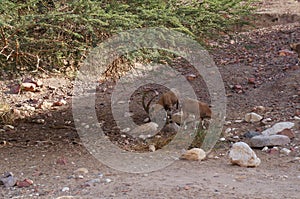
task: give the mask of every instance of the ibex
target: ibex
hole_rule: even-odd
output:
[[[151,118],[162,109],[165,109],[169,115],[170,111],[171,112],[173,107],[174,107],[175,105],[177,110],[179,107],[179,102],[177,96],[172,91],[168,91],[168,92],[162,94],[159,99],[157,103],[153,105],[151,105],[151,103],[156,96],[152,97],[148,103],[147,104],[146,106],[145,101],[145,94],[144,94],[142,99],[142,103],[144,110],[150,115],[150,119]]]
[[[199,101],[194,99],[189,98],[185,98],[182,105],[183,118],[185,119],[191,114],[195,115],[196,119],[200,119],[202,120],[206,118],[211,118],[212,114],[212,112],[208,104],[204,102]]]

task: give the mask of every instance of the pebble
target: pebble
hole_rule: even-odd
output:
[[[28,82],[23,82],[21,85],[22,90],[27,91],[31,91],[32,92],[36,91],[36,84]]]
[[[109,183],[113,181],[112,180],[108,178],[106,178],[105,181],[105,183]]]
[[[231,128],[227,128],[224,133],[227,135],[228,134],[234,130]]]
[[[83,179],[85,177],[81,175],[78,175],[77,178],[79,179]]]
[[[70,190],[70,188],[68,187],[63,187],[62,190],[62,192],[66,192]]]
[[[247,113],[245,116],[245,118],[244,118],[246,122],[251,123],[258,122],[262,120],[263,118],[262,116],[256,113],[252,112],[251,113]]]
[[[190,81],[194,80],[197,76],[194,74],[188,74],[187,77],[188,80]]]
[[[226,138],[223,137],[219,139],[219,141],[223,141],[221,142],[226,141]]]
[[[267,152],[269,149],[266,145],[262,150],[263,152]]]
[[[149,151],[154,152],[156,149],[154,145],[149,145]]]
[[[283,148],[279,151],[282,153],[286,155],[289,155],[291,152],[292,151],[286,148]]]
[[[290,143],[290,138],[284,135],[272,135],[268,136],[262,135],[257,135],[259,136],[255,136],[250,139],[250,145],[253,147],[257,147],[274,146],[280,146],[285,145]]]
[[[245,120],[235,120],[234,123],[241,123]]]
[[[233,144],[231,150],[230,148],[229,157],[232,164],[236,164],[240,166],[247,167],[258,167],[261,162],[261,160],[257,157],[255,153],[249,146],[249,145],[243,142],[238,142]]]
[[[127,128],[121,130],[121,132],[126,133],[130,131],[131,130],[128,126]]]
[[[37,124],[44,124],[45,122],[45,120],[40,118],[38,119],[37,119],[31,121]]]
[[[61,196],[56,198],[57,199],[72,199],[76,197],[71,196]]]
[[[125,101],[119,101],[116,103],[121,104],[125,104],[127,102]]]
[[[262,120],[263,125],[264,124],[267,124],[273,120],[270,118],[266,118]]]
[[[230,121],[226,121],[224,125],[231,125],[233,123]]]
[[[204,150],[199,148],[194,148],[192,149],[191,149],[185,152],[185,153],[181,155],[180,159],[186,160],[199,161],[203,160],[206,156],[206,154]]]
[[[3,128],[5,130],[14,130],[16,128],[14,126],[10,125],[4,125]]]
[[[266,111],[266,108],[263,106],[255,106],[254,109],[255,111],[264,112]]]
[[[277,123],[270,128],[267,129],[262,132],[262,135],[274,135],[278,133],[279,132],[283,131],[285,129],[289,129],[293,128],[295,124],[291,122],[280,122],[278,123]]]
[[[74,171],[74,173],[88,174],[87,173],[89,172],[88,169],[84,168],[80,168]]]
[[[94,179],[88,181],[84,183],[84,185],[89,186],[95,186],[95,184],[101,183],[101,180],[98,178]]]

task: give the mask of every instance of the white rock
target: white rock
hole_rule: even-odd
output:
[[[225,131],[225,133],[226,135],[230,133],[232,130],[232,128],[227,128]]]
[[[108,183],[112,182],[112,180],[108,178],[107,179],[106,177],[105,182]]]
[[[194,161],[203,160],[206,156],[206,155],[205,151],[199,148],[194,148],[192,149],[191,149],[187,151],[183,154],[181,155],[180,159],[190,160]]]
[[[279,148],[275,146],[276,147],[271,148],[274,150],[278,151],[279,149]]]
[[[272,119],[270,118],[266,118],[262,120],[263,125],[264,124],[269,124],[267,123],[272,121]]]
[[[84,168],[80,168],[76,170],[75,169],[74,173],[79,174],[87,174],[89,172],[88,169]]]
[[[233,123],[230,121],[225,121],[225,124],[223,125],[229,125]]]
[[[221,142],[226,141],[226,138],[223,137],[219,139],[219,141],[223,141]]]
[[[44,124],[45,122],[45,120],[41,118],[33,120],[33,122],[37,123],[38,124]]]
[[[16,128],[14,126],[10,125],[4,125],[3,128],[5,130],[14,130]]]
[[[254,109],[255,110],[263,112],[267,110],[266,109],[264,106],[255,106]]]
[[[267,152],[269,148],[266,146],[262,149],[263,152]]]
[[[270,128],[267,129],[260,134],[265,135],[274,135],[284,130],[285,129],[289,129],[293,128],[295,124],[292,122],[280,122],[278,123],[277,123]]]
[[[128,126],[127,128],[121,130],[121,132],[126,133],[130,131],[131,130]]]
[[[137,127],[128,133],[131,135],[135,137],[139,137],[140,135],[144,135],[148,134],[153,135],[156,133],[158,126],[158,124],[153,122],[149,122],[151,123],[148,123],[141,125]]]
[[[57,199],[72,199],[76,197],[73,196],[61,196],[59,197],[55,198]]]
[[[245,121],[249,123],[252,123],[261,121],[263,118],[263,117],[256,113],[252,112],[251,113],[247,113],[245,116]]]
[[[300,121],[300,117],[294,116],[294,119]]]
[[[70,190],[70,188],[68,187],[63,187],[62,190],[62,192],[66,192]]]
[[[123,100],[116,102],[119,104],[125,104],[127,102],[125,101],[121,101]]]
[[[244,121],[239,119],[237,120],[235,120],[234,123],[242,123]]]
[[[154,145],[149,145],[149,151],[154,152],[156,149]]]
[[[229,157],[232,164],[236,164],[240,166],[249,167],[254,167],[258,166],[261,162],[261,160],[257,157],[255,153],[249,146],[249,145],[243,142],[238,142],[234,144],[233,143],[231,150],[230,148]]]
[[[292,151],[286,148],[283,148],[279,151],[282,153],[286,155],[289,155],[291,152]]]

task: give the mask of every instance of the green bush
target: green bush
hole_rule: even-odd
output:
[[[136,0],[124,0],[120,1],[112,0],[79,0],[75,1],[65,0],[31,0],[27,1],[19,0],[1,0],[0,9],[0,67],[5,70],[17,71],[19,72],[24,70],[28,71],[39,70],[51,71],[55,69],[65,71],[70,69],[75,70],[85,58],[89,50],[108,37],[117,32],[134,28],[151,27],[161,26],[180,31],[188,34],[199,40],[209,35],[213,32],[216,34],[221,31],[228,31],[231,26],[241,22],[241,17],[250,13],[252,8],[250,6],[251,0],[246,1],[240,0],[205,0],[201,1],[167,0],[148,0],[144,1]]]

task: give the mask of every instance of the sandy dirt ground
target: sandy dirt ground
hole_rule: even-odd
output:
[[[294,41],[300,42],[300,21],[293,20],[271,26],[238,33],[230,37],[223,37],[209,43],[213,47],[210,52],[223,78],[227,97],[227,110],[226,121],[231,121],[224,126],[221,137],[226,137],[225,141],[219,141],[205,160],[201,161],[191,161],[177,160],[169,166],[154,172],[135,174],[118,171],[105,165],[96,159],[85,147],[76,131],[72,115],[72,81],[61,77],[48,77],[40,78],[44,85],[41,92],[28,92],[17,95],[6,93],[13,80],[5,80],[0,82],[2,90],[1,95],[13,107],[23,107],[27,104],[32,104],[38,99],[54,100],[62,98],[66,99],[67,104],[50,110],[35,110],[32,116],[23,120],[18,120],[13,124],[15,128],[0,132],[0,174],[10,171],[20,180],[29,179],[33,181],[33,185],[21,188],[15,187],[6,188],[0,184],[0,198],[156,198],[172,198],[176,199],[187,198],[218,198],[263,199],[300,198],[300,135],[299,120],[294,118],[300,115],[300,68],[297,64],[297,54],[279,54],[283,50],[289,50],[289,42]],[[259,166],[254,168],[239,167],[230,163],[227,153],[233,143],[239,141],[249,142],[242,135],[248,131],[256,131],[260,132],[271,125],[283,121],[290,121],[296,124],[295,130],[296,136],[286,148],[293,149],[289,156],[277,151],[269,152],[262,151],[260,147],[253,150],[262,161]],[[99,120],[105,120],[103,127],[108,137],[122,147],[135,146],[130,148],[143,150],[146,145],[143,141],[122,136],[115,126],[110,110],[110,98],[114,85],[113,81],[100,84],[97,90],[96,109]],[[300,2],[291,0],[283,1],[263,1],[261,11],[266,13],[299,14]],[[264,118],[273,119],[267,124],[257,123],[235,122],[244,118],[245,114],[251,112],[255,106],[265,106],[268,111],[261,113]],[[210,103],[201,75],[191,81],[200,100]],[[140,103],[132,103],[130,107],[134,121],[138,124],[142,124],[147,116]],[[194,73],[193,68],[181,60],[175,60],[172,66],[185,76]],[[136,92],[132,97],[133,102],[141,101],[141,92]],[[236,129],[229,135],[224,134],[227,127]],[[255,84],[249,82],[249,78],[255,78]],[[36,122],[41,118],[44,122]]]

